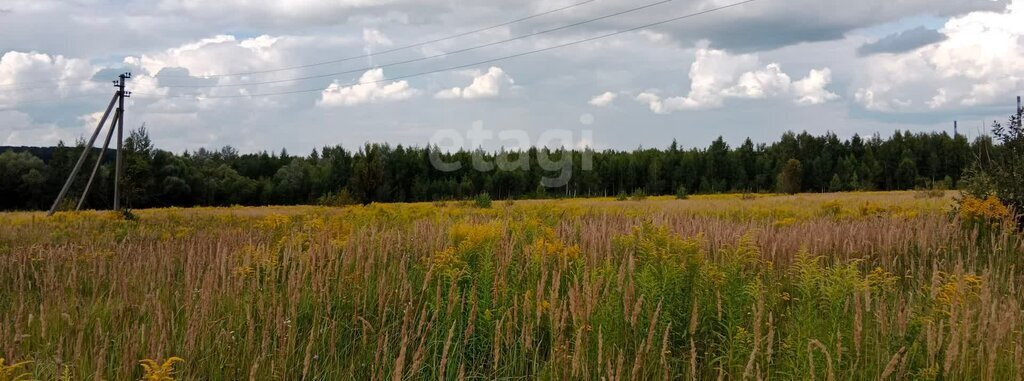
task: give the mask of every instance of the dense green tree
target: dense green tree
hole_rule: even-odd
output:
[[[795,159],[789,159],[782,168],[782,169],[778,177],[779,191],[788,194],[794,194],[799,193],[802,189],[802,185],[804,169],[800,161]]]
[[[129,207],[151,205],[151,198],[156,192],[156,180],[153,175],[154,147],[144,125],[136,130],[130,131],[129,136],[124,140],[123,170],[124,177],[122,193],[125,201]]]
[[[786,132],[777,143],[755,143],[748,138],[734,148],[719,137],[705,147],[682,148],[675,141],[665,149],[640,148],[630,151],[572,151],[531,148],[525,151],[498,153],[463,151],[443,152],[435,147],[426,148],[369,144],[353,152],[339,146],[322,147],[303,157],[289,155],[287,151],[242,153],[230,146],[214,150],[202,149],[175,154],[155,148],[144,129],[131,132],[125,144],[125,196],[129,206],[138,208],[163,206],[301,204],[338,201],[337,195],[358,202],[409,202],[472,198],[485,192],[497,199],[581,196],[608,196],[640,190],[649,195],[674,195],[681,187],[690,193],[763,192],[781,190],[783,172],[788,169],[792,174],[787,191],[896,190],[942,181],[959,187],[963,170],[977,161],[991,163],[1012,158],[1013,130],[1005,129],[998,141],[983,137],[969,143],[963,135],[898,132],[886,139],[876,135],[866,138],[856,135],[845,141],[830,133],[823,136]],[[8,168],[0,181],[3,198],[0,209],[40,209],[49,206],[81,152],[81,141],[78,147],[14,148],[0,160]],[[106,157],[85,206],[105,209],[111,205],[113,154]],[[571,158],[571,178],[554,188],[543,187],[542,179],[559,177],[563,168],[544,168],[539,165],[544,156],[557,163],[562,157]],[[68,193],[72,199],[81,194],[85,179],[80,175]],[[473,169],[473,159],[496,165],[486,171]],[[432,164],[435,158],[458,168],[440,168]],[[590,157],[592,169],[584,170],[583,157]],[[789,160],[801,163],[797,172]]]
[[[5,196],[0,198],[0,208],[7,209],[42,208],[41,188],[47,182],[47,168],[42,160],[27,152],[15,153],[11,151],[0,153],[0,193]]]

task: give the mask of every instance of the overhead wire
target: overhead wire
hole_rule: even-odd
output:
[[[513,20],[468,31],[433,39],[418,42],[386,50],[307,64],[254,71],[213,74],[205,74],[197,76],[171,75],[161,75],[160,78],[218,78],[223,77],[246,76],[309,68],[344,62],[387,54],[460,38],[523,22],[572,9],[595,2],[596,0],[587,0],[518,18]],[[38,80],[40,81],[21,82],[5,84],[0,84],[0,92],[22,90],[33,90],[41,87],[25,86],[47,83],[57,83],[61,80]]]
[[[323,61],[300,65],[253,71],[216,74],[206,74],[195,76],[185,76],[165,75],[160,77],[167,78],[191,78],[195,77],[206,78],[211,78],[241,76],[245,76],[308,68],[333,64],[382,55],[424,46],[436,43],[455,39],[500,28],[556,13],[565,11],[585,5],[597,1],[595,0],[587,0],[581,2],[527,16],[495,25],[472,30],[439,38],[419,42],[390,49],[353,56]]]
[[[629,8],[599,17],[568,24],[557,27],[520,35],[497,41],[474,46],[406,60],[342,71],[301,77],[256,82],[204,85],[167,85],[159,87],[176,88],[220,88],[253,86],[292,82],[333,77],[340,75],[364,72],[368,70],[398,66],[464,53],[498,45],[565,30],[643,10],[668,3],[675,0],[661,0],[643,5]],[[161,76],[157,78],[165,78]]]
[[[346,84],[339,84],[338,86],[348,87],[362,85],[377,84],[473,67],[477,66],[526,56],[586,43],[649,28],[679,21],[752,3],[759,0],[744,0],[683,15],[591,37],[554,45],[547,47],[470,63],[451,66],[399,76],[370,81],[358,81]],[[143,97],[170,98],[194,98],[198,100],[259,97],[289,95],[324,91],[322,87],[276,92],[224,95],[184,94],[169,95],[136,93],[134,94]]]

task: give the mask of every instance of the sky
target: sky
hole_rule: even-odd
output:
[[[563,136],[561,145],[627,150],[639,147],[667,147],[674,139],[683,147],[701,147],[720,136],[735,146],[747,138],[770,143],[786,131],[887,136],[898,130],[952,132],[954,119],[971,138],[1014,111],[1015,97],[1024,93],[1024,0],[757,0],[739,5],[737,0],[492,0],[475,2],[442,0],[64,0],[6,0],[0,3],[0,145],[49,146],[90,135],[114,90],[111,83],[121,72],[132,71],[124,127],[134,129],[144,124],[157,147],[177,152],[230,145],[243,152],[288,150],[300,154],[329,144],[355,148],[369,142],[424,146],[444,136],[469,148],[556,144],[550,136]],[[713,11],[650,27],[643,26],[707,11]]]

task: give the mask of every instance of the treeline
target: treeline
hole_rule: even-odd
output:
[[[513,170],[492,169],[484,172],[474,168],[473,161],[494,164],[498,153],[464,151],[449,153],[430,148],[369,144],[353,152],[340,146],[319,148],[306,156],[293,156],[286,152],[243,154],[228,146],[216,151],[203,149],[177,154],[155,148],[144,129],[131,132],[125,144],[125,203],[134,208],[173,206],[274,205],[325,203],[411,202],[469,198],[485,192],[495,199],[604,196],[641,191],[649,195],[692,193],[797,191],[814,192],[864,190],[902,190],[933,186],[957,187],[966,168],[971,167],[980,156],[1002,149],[986,137],[969,142],[962,134],[897,132],[889,138],[853,136],[845,141],[830,133],[822,136],[788,133],[772,144],[756,144],[748,140],[733,148],[720,137],[705,148],[682,149],[675,142],[663,149],[643,148],[631,151],[572,151],[539,149],[505,154],[503,163],[518,163]],[[48,149],[5,149],[0,156],[0,209],[46,209],[53,200],[81,152],[81,143],[76,147],[61,145]],[[113,169],[112,155],[109,151],[85,207],[109,208],[111,204]],[[75,199],[81,193],[92,164],[90,159],[68,196]],[[439,170],[434,162],[460,163],[460,169],[449,171]],[[571,176],[565,182],[549,181],[563,177],[567,171]]]

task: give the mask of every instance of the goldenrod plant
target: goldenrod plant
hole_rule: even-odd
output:
[[[7,365],[5,358],[0,358],[0,381],[30,381],[30,374],[25,371],[25,367],[32,362],[27,361],[19,362]]]
[[[951,192],[941,197],[921,197],[912,191],[748,196],[733,194],[646,197],[642,200],[591,199],[523,200],[482,208],[471,202],[324,206],[134,209],[135,220],[103,212],[64,212],[47,219],[38,213],[0,213],[0,353],[17,364],[0,366],[0,379],[215,380],[533,379],[550,380],[750,379],[1014,380],[1024,376],[1024,243],[1017,229],[1007,227],[1008,210],[995,199],[957,199]]]
[[[145,370],[141,381],[176,381],[173,377],[175,373],[174,366],[175,363],[184,362],[184,359],[177,357],[170,357],[163,361],[148,359],[140,360],[140,366]]]

